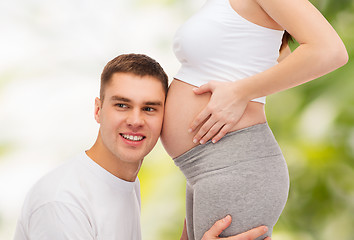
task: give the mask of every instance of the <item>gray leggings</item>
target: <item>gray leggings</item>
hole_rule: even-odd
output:
[[[286,203],[289,187],[289,180],[287,166],[281,151],[267,123],[263,123],[229,133],[218,142],[214,144],[209,141],[203,145],[199,145],[174,159],[175,163],[181,170],[187,179],[186,202],[186,215],[188,236],[189,240],[200,240],[204,234],[215,222],[229,214],[233,217],[232,224],[219,236],[224,237],[235,235],[261,225],[265,225],[269,227],[269,232],[256,240],[259,240],[271,235],[273,227],[277,221]]]

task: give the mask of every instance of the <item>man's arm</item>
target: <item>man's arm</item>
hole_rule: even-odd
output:
[[[94,238],[94,234],[92,230],[91,224],[88,218],[81,210],[76,207],[69,204],[58,202],[52,202],[46,204],[35,211],[30,217],[28,221],[28,228],[27,235],[30,240],[34,239],[37,240],[45,240],[49,239],[54,240],[66,240],[85,239],[89,240]]]
[[[243,233],[233,236],[225,238],[220,238],[218,237],[222,232],[224,230],[230,225],[232,220],[230,215],[229,217],[229,215],[224,218],[216,222],[215,223],[204,235],[202,239],[203,240],[215,240],[219,239],[232,240],[253,240],[261,236],[267,232],[268,228],[264,226],[262,226],[255,228]],[[181,238],[180,240],[188,240],[188,238],[186,228],[186,222],[184,222],[184,226]],[[268,237],[263,240],[272,240],[270,239],[272,238]]]

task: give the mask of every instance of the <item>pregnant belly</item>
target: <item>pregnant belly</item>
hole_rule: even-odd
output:
[[[199,128],[190,134],[188,131],[190,125],[193,120],[209,102],[211,93],[207,93],[200,95],[196,95],[192,90],[195,86],[186,83],[175,79],[170,86],[165,107],[165,114],[161,138],[162,144],[169,155],[174,158],[182,154],[197,145],[193,143],[193,138],[196,134]],[[266,119],[264,111],[264,104],[256,102],[249,102],[245,111],[245,112],[237,124],[233,127],[231,131],[234,131],[260,123],[264,123]]]

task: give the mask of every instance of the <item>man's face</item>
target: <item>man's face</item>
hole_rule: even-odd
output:
[[[102,141],[104,150],[109,152],[120,161],[127,163],[139,163],[152,149],[155,145],[160,135],[163,119],[165,95],[161,82],[155,78],[150,76],[141,77],[128,73],[114,73],[110,81],[105,87],[104,99],[103,104],[97,97],[96,102],[95,118],[100,125],[100,137]]]

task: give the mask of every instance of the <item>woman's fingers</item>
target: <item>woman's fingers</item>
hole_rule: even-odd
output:
[[[221,238],[219,239],[232,240],[253,240],[261,236],[266,233],[267,233],[268,229],[266,226],[259,226],[261,227],[254,228],[246,232],[242,233],[241,234],[226,238]],[[265,240],[270,240],[270,238],[266,238]]]
[[[209,83],[202,85],[199,87],[193,88],[194,93],[198,95],[208,92],[211,92],[212,91],[212,87],[210,81]]]
[[[210,107],[210,104],[208,104],[198,115],[192,122],[192,123],[189,130],[187,131],[191,132],[195,131],[195,129],[209,117],[213,111],[213,108]],[[198,88],[194,88],[193,90],[195,94],[199,95],[208,92],[212,92],[215,87],[212,86],[212,82],[210,82],[208,83],[203,85]]]
[[[195,131],[199,128],[193,139],[193,142],[203,144],[211,139],[215,143],[221,139],[227,133],[231,130],[240,119],[246,108],[248,100],[235,97],[233,85],[229,83],[209,82],[209,83],[193,90],[197,94],[202,94],[206,92],[211,92],[212,94],[208,104],[193,120],[188,131],[191,133]]]
[[[224,230],[231,224],[231,220],[232,220],[230,215],[227,215],[226,217],[214,223],[214,224],[204,235],[202,239],[203,240],[210,240],[219,239],[218,237],[222,232]]]
[[[212,138],[212,142],[215,143],[217,142],[227,134],[231,130],[233,125],[231,124],[224,124],[221,122],[216,122],[210,129],[202,138],[199,142],[201,143],[199,144],[203,144],[205,143]]]
[[[202,113],[197,117],[195,121],[200,124],[196,126],[202,125],[201,126],[201,127],[196,134],[193,139],[193,142],[196,143],[204,144],[205,143],[212,138],[213,143],[215,143],[221,139],[224,136],[231,130],[235,123],[236,122],[228,121],[227,117],[222,117],[221,114],[213,113],[208,114],[208,115],[202,111]],[[208,116],[202,121],[201,119],[206,116]],[[190,129],[189,133],[195,130]],[[202,122],[205,121],[204,123]]]
[[[212,142],[215,143],[217,142],[227,134],[232,129],[232,125],[231,124],[227,124],[223,126],[220,130],[217,135],[213,137]]]
[[[267,233],[268,229],[266,226],[262,226],[255,228],[243,233],[229,237],[224,238],[220,238],[219,236],[231,223],[232,219],[230,215],[227,215],[226,217],[222,219],[217,221],[203,236],[202,240],[215,240],[219,239],[232,240],[253,240]],[[268,237],[263,240],[272,240]]]
[[[193,141],[195,143],[205,144],[208,140],[212,139],[212,142],[215,143],[217,142],[228,133],[237,122],[238,121],[234,121],[230,120],[226,113],[222,111],[217,112],[219,113],[212,112],[208,115],[206,119],[204,119],[205,123],[201,122],[200,124],[201,126],[196,135],[194,136]],[[204,117],[208,114],[202,113],[205,111],[203,110],[201,114],[195,119],[198,123],[201,121],[202,117]],[[205,112],[209,111],[211,110],[207,110]],[[192,129],[190,132],[193,131]]]
[[[220,122],[216,122],[202,138],[201,137],[200,144],[204,144],[205,143],[218,133],[224,126],[224,124],[223,123],[219,121]],[[215,143],[214,140],[213,143]]]
[[[198,143],[203,144],[207,141],[206,139],[200,140],[205,136],[206,136],[217,122],[217,120],[213,115],[204,123],[203,123],[201,127],[195,136],[194,135],[193,141],[194,143]],[[210,137],[209,138],[210,140]]]
[[[206,106],[206,108],[202,110],[194,120],[193,120],[191,125],[188,131],[191,133],[191,132],[195,131],[196,128],[210,117],[211,113],[209,109]],[[199,141],[200,137],[198,140]]]

